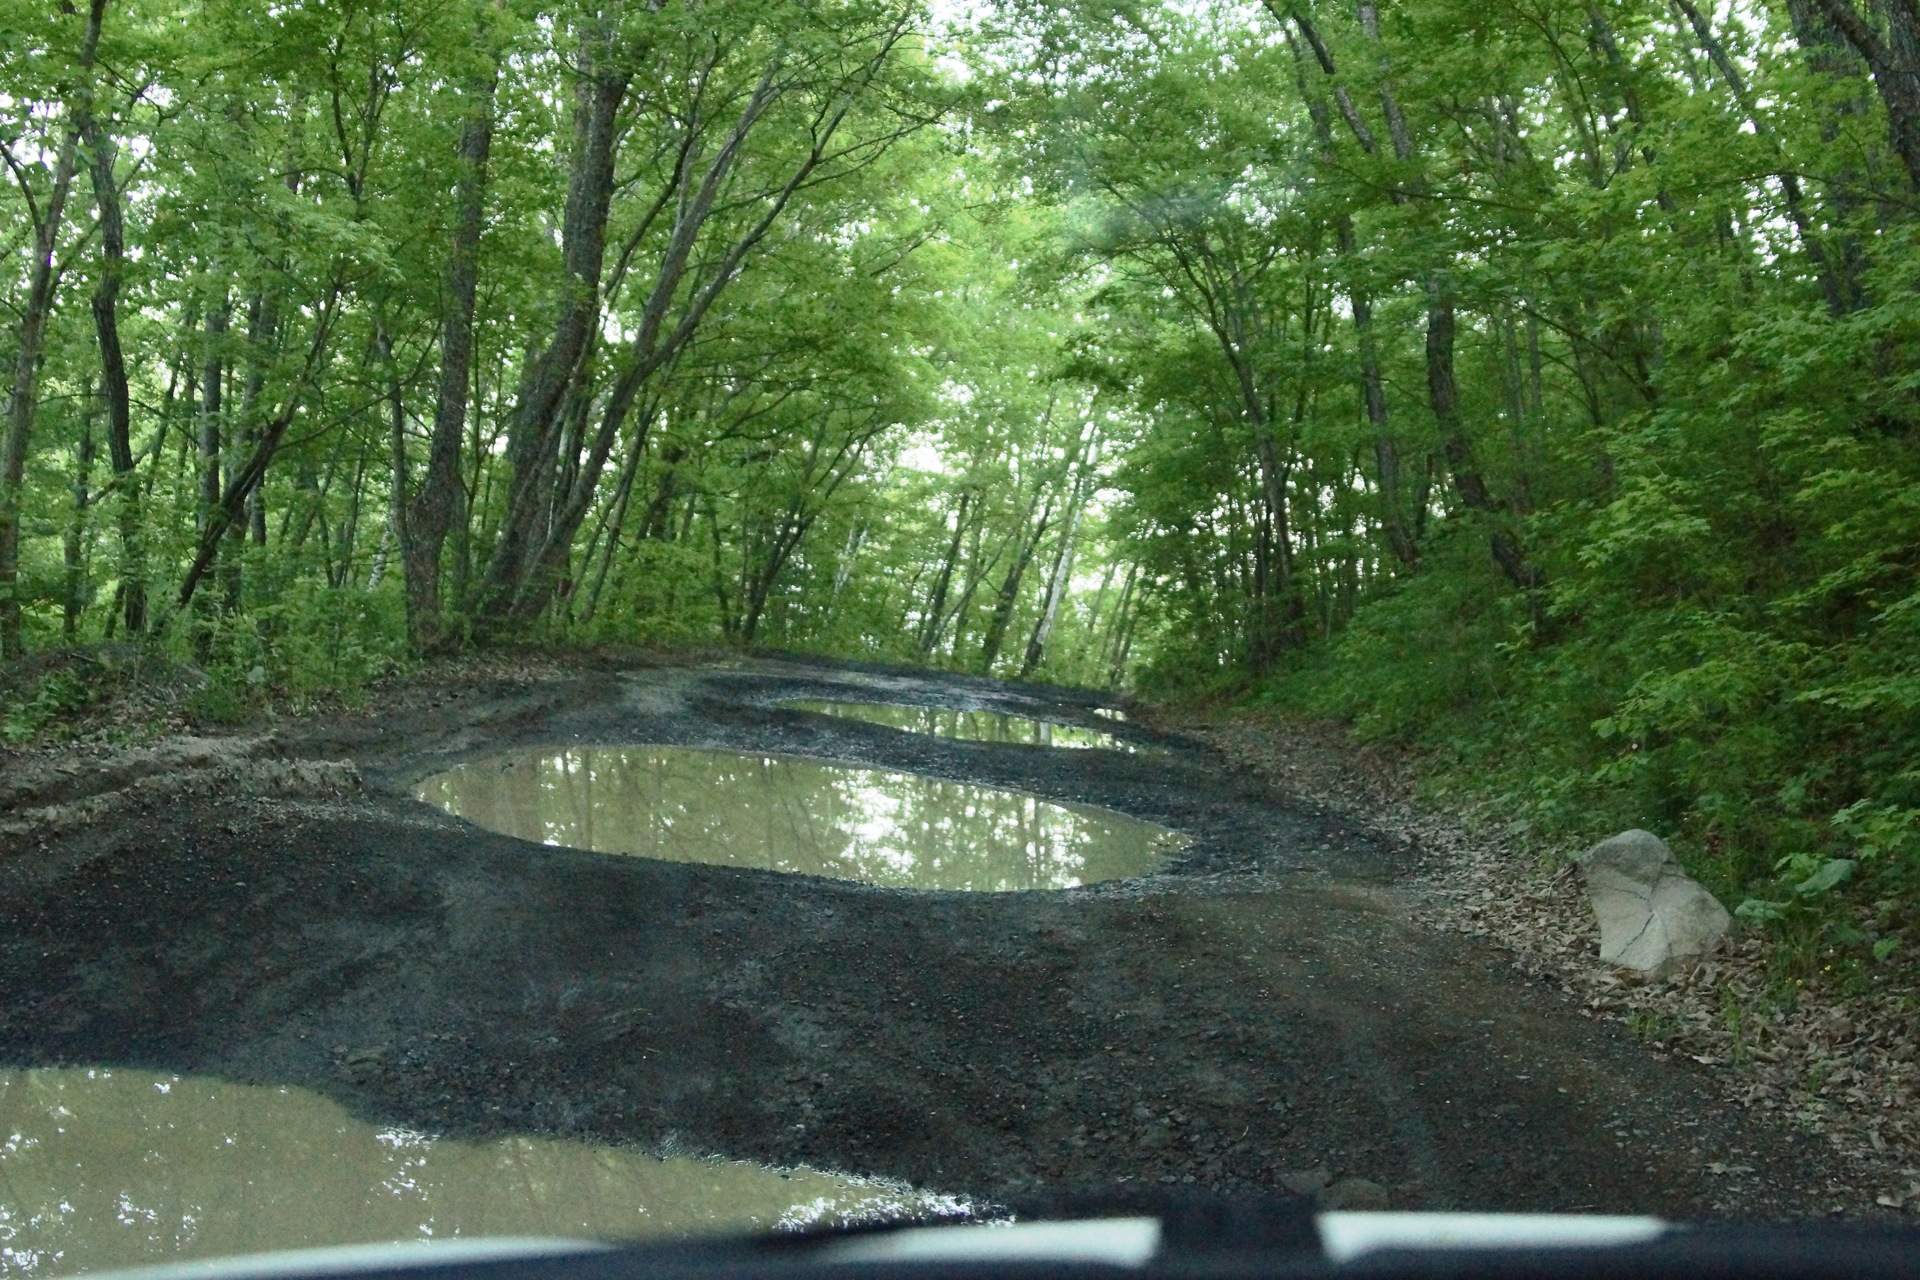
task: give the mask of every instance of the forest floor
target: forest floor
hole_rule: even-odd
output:
[[[1443,920],[1432,838],[1288,779],[1271,741],[1198,725],[1188,737],[1097,718],[1095,694],[838,664],[766,660],[714,662],[603,655],[474,664],[393,682],[367,711],[339,709],[139,747],[77,742],[0,759],[0,1065],[136,1065],[319,1090],[369,1118],[465,1137],[536,1133],[883,1175],[990,1204],[1036,1209],[1063,1194],[1129,1189],[1292,1190],[1350,1207],[1635,1211],[1685,1218],[1888,1213],[1884,1185],[1849,1152],[1780,1113],[1734,1103],[1714,1067],[1583,1015],[1587,991]],[[929,893],[543,847],[480,831],[412,798],[415,782],[454,763],[514,746],[581,742],[670,744],[833,758],[1104,806],[1181,830],[1194,842],[1157,875],[1055,893]],[[1044,715],[1135,736],[1164,750],[1132,754],[943,740],[775,706],[802,696],[886,700]],[[1292,754],[1338,773],[1336,746]]]

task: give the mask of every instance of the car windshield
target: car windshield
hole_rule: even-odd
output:
[[[1920,16],[1896,0],[105,0],[0,2],[0,1280],[309,1247],[515,1236],[617,1241],[1049,1215],[1084,1195],[1270,1197],[1332,1213],[1413,1210],[1906,1221],[1920,1210],[1920,310]]]

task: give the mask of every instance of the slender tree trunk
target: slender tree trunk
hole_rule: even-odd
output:
[[[230,304],[224,290],[205,321],[206,356],[201,378],[201,397],[197,440],[199,485],[197,527],[204,541],[216,527],[218,506],[222,495],[221,474],[222,425],[225,376],[224,346],[230,319]],[[196,624],[195,649],[200,661],[205,662],[212,656],[213,633],[211,619],[201,615]]]
[[[355,465],[348,500],[347,513],[342,523],[337,551],[337,570],[329,577],[329,585],[336,589],[343,588],[352,577],[354,553],[356,549],[363,503],[365,482],[369,466],[369,447],[363,439]]]
[[[257,449],[261,437],[260,404],[277,327],[277,307],[263,291],[255,291],[248,304],[247,352],[246,368],[236,420],[239,430],[227,432],[223,442],[223,482],[216,495],[230,490],[240,470]],[[250,532],[262,546],[266,538],[263,488],[255,484],[246,495],[241,519],[227,525],[226,548],[219,565],[226,613],[237,616],[244,608],[244,551]]]
[[[824,159],[833,136],[848,111],[844,105],[816,127],[809,152],[793,168],[781,189],[764,201],[751,225],[720,254],[702,282],[691,290],[675,322],[667,323],[680,287],[694,263],[693,251],[748,137],[771,102],[782,92],[771,66],[696,184],[692,165],[682,164],[682,187],[674,222],[658,262],[650,295],[640,311],[636,336],[620,352],[609,352],[608,365],[622,369],[605,395],[598,428],[589,438],[583,416],[579,429],[563,437],[555,462],[567,468],[552,491],[551,514],[541,538],[528,538],[525,558],[512,571],[510,614],[530,618],[550,599],[579,528],[592,504],[594,491],[611,449],[643,387],[684,348],[721,292],[737,274],[746,257],[772,228],[790,200]],[[619,270],[624,270],[628,253],[622,251]]]
[[[580,625],[584,627],[590,624],[597,611],[602,592],[619,547],[635,481],[645,452],[643,439],[641,446],[632,449],[619,477],[605,532],[605,545],[600,558],[600,565],[589,593],[586,607],[580,619]]]
[[[1122,590],[1101,646],[1101,660],[1108,670],[1110,683],[1116,678],[1113,674],[1121,634],[1131,608],[1138,575],[1138,564],[1129,563],[1127,574],[1123,581]]]
[[[398,545],[404,567],[405,549],[408,543],[406,490],[407,472],[405,392],[395,360],[391,337],[383,321],[376,321],[376,336],[385,384],[388,415],[388,514],[367,586],[368,593],[375,591],[386,572],[390,552]]]
[[[1075,541],[1087,487],[1097,465],[1098,443],[1093,441],[1073,480],[1059,546],[1050,569],[1041,611],[1029,636],[1018,678],[1026,679],[1039,665],[1070,581],[1074,561]]]
[[[975,520],[969,542],[967,557],[968,570],[963,577],[963,586],[959,600],[952,612],[952,637],[948,652],[950,657],[957,657],[964,639],[968,618],[980,584],[991,570],[992,561],[983,563],[981,554],[985,520],[983,516]]]
[[[792,554],[813,523],[813,517],[788,512],[776,530],[766,566],[749,584],[746,613],[742,623],[742,641],[749,645],[753,644],[772,591]]]
[[[839,599],[847,586],[867,533],[867,523],[863,520],[855,524],[836,564],[832,598]]]
[[[971,492],[962,492],[957,508],[952,536],[932,593],[919,636],[919,649],[923,658],[930,653],[937,641],[943,625],[946,600],[966,531]]]
[[[1357,340],[1364,404],[1375,462],[1380,518],[1392,553],[1400,564],[1411,567],[1418,562],[1418,550],[1407,528],[1401,494],[1401,471],[1398,443],[1391,424],[1381,363],[1373,328],[1371,299],[1363,288],[1354,285],[1348,294]],[[1353,236],[1349,220],[1341,218],[1342,256],[1352,256]]]
[[[80,619],[86,607],[89,590],[87,567],[88,514],[93,498],[91,482],[97,447],[94,430],[94,389],[90,377],[82,390],[84,408],[81,417],[81,433],[76,452],[76,466],[69,523],[63,542],[65,581],[62,637],[71,642],[76,636]]]
[[[1531,592],[1541,585],[1536,571],[1527,564],[1516,534],[1506,523],[1506,512],[1491,496],[1473,458],[1472,449],[1460,417],[1454,371],[1455,314],[1453,301],[1437,283],[1429,286],[1426,349],[1430,403],[1441,431],[1443,453],[1455,488],[1465,506],[1496,523],[1490,534],[1492,555],[1514,587]]]
[[[1125,614],[1110,669],[1109,686],[1118,686],[1124,678],[1138,624],[1138,593],[1134,594],[1131,602],[1133,606]]]
[[[507,461],[510,474],[505,515],[471,614],[481,631],[504,619],[533,560],[547,539],[540,517],[549,514],[558,442],[570,396],[579,402],[578,380],[598,326],[605,242],[620,130],[620,113],[631,77],[609,66],[616,37],[596,22],[583,29],[579,43],[579,78],[575,87],[574,144],[561,231],[563,272],[559,312],[547,343],[527,366],[509,423]]]
[[[1851,51],[1844,36],[1820,9],[1819,0],[1786,0],[1790,24],[1811,71],[1830,82],[1845,84],[1852,91],[1821,123],[1821,140],[1829,145],[1841,140],[1848,118],[1865,113],[1869,104],[1861,60]],[[1830,280],[1822,281],[1835,314],[1846,314],[1863,309],[1870,301],[1865,279],[1867,262],[1858,232],[1851,224],[1864,205],[1857,192],[1865,186],[1859,173],[1843,167],[1825,175],[1826,201],[1836,228],[1834,250],[1828,255]]]
[[[1398,444],[1391,425],[1380,358],[1373,328],[1371,297],[1363,284],[1348,282],[1347,294],[1353,319],[1360,369],[1362,399],[1376,465],[1376,479],[1381,525],[1396,561],[1409,568],[1418,562],[1418,549],[1407,529],[1400,496],[1400,466]],[[1269,0],[1269,6],[1284,23],[1288,15],[1311,47],[1326,79],[1331,82],[1346,121],[1365,152],[1373,153],[1378,144],[1343,87],[1335,80],[1336,66],[1314,27],[1296,4],[1285,13]],[[1295,45],[1296,82],[1306,101],[1323,157],[1331,162],[1334,156],[1333,132],[1325,101],[1307,87],[1305,61]],[[1343,263],[1358,263],[1355,231],[1351,218],[1343,213],[1336,221],[1338,254]],[[1396,201],[1405,197],[1396,191]]]
[[[302,403],[325,364],[342,288],[342,280],[337,273],[324,300],[314,308],[313,330],[303,370],[275,417],[258,432],[257,443],[212,507],[208,509],[195,557],[184,578],[174,604],[155,627],[162,632],[176,614],[193,606],[198,586],[214,563],[227,530],[244,518],[248,497],[262,482]],[[218,458],[214,458],[216,480]]]
[[[131,401],[125,361],[118,329],[118,301],[125,261],[124,213],[116,173],[117,145],[100,125],[91,100],[79,128],[87,152],[101,244],[101,270],[91,305],[101,363],[102,387],[106,403],[108,455],[115,480],[120,549],[118,605],[124,612],[124,627],[129,636],[142,634],[146,627],[145,557],[141,537],[141,490],[133,474],[135,465],[131,443]]]
[[[77,120],[70,117],[56,149],[48,194],[34,228],[26,291],[15,336],[14,366],[7,401],[4,434],[0,436],[0,661],[19,657],[25,648],[18,578],[20,528],[25,465],[37,404],[37,380],[47,324],[53,310],[58,240],[75,171],[78,142]],[[106,0],[93,0],[86,21],[79,58],[82,83],[76,94],[90,96],[92,73]]]
[[[1273,568],[1271,595],[1279,604],[1273,639],[1279,647],[1297,644],[1304,605],[1299,598],[1293,543],[1293,534],[1288,493],[1294,466],[1292,460],[1282,461],[1270,429],[1262,440],[1259,448],[1263,495],[1272,542],[1271,560]],[[1305,415],[1303,408],[1296,416],[1296,421]]]
[[[1020,679],[1027,679],[1043,660],[1046,645],[1056,621],[1073,570],[1075,546],[1080,510],[1077,503],[1069,512],[1063,528],[1060,544],[1051,567],[1042,610],[1029,637],[1019,674]]]
[[[140,496],[143,506],[152,500],[165,456],[164,449],[178,410],[183,406],[189,418],[193,414],[198,392],[192,359],[193,336],[199,328],[198,309],[189,297],[180,326],[181,342],[174,356],[169,362],[169,378],[163,396],[147,473],[140,483]],[[187,437],[183,435],[181,454],[183,459],[188,448]],[[184,378],[184,390],[179,386]]]
[[[1920,188],[1920,18],[1901,0],[1880,7],[1888,22],[1884,38],[1869,18],[1856,9],[1851,0],[1813,0],[1822,15],[1866,63],[1888,118],[1889,142],[1906,169],[1911,184]]]
[[[409,641],[416,652],[430,652],[443,646],[441,562],[447,536],[463,497],[460,463],[473,370],[473,337],[478,281],[478,249],[481,238],[499,69],[497,57],[466,91],[467,112],[458,144],[454,228],[443,295],[438,393],[425,473],[410,499],[405,496],[404,453],[396,454],[397,511]],[[477,40],[487,43],[490,22],[483,22]]]
[[[1837,272],[1819,230],[1810,224],[1798,174],[1784,165],[1778,175],[1788,215],[1820,282],[1831,313],[1838,318],[1852,309],[1857,284]],[[1780,141],[1749,90],[1744,76],[1713,31],[1705,15],[1692,0],[1672,0],[1692,28],[1701,47],[1716,68],[1758,136],[1768,141],[1779,155],[1782,151]]]
[[[1002,582],[982,645],[979,672],[989,675],[999,655],[1017,603],[1023,578],[1052,519],[1052,498],[1049,494],[1045,508],[1040,511],[1038,523],[1017,536],[1021,538],[1016,556]],[[1041,495],[1036,493],[1028,512],[1028,520],[1033,519],[1034,507],[1040,503]]]

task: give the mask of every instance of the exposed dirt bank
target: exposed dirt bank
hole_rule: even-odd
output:
[[[14,759],[0,848],[0,1063],[146,1065],[318,1089],[379,1120],[470,1136],[536,1132],[847,1169],[1016,1205],[1056,1193],[1140,1184],[1302,1190],[1342,1182],[1335,1199],[1416,1207],[1579,1209],[1763,1216],[1827,1211],[1853,1184],[1829,1145],[1726,1101],[1708,1070],[1677,1055],[1659,1062],[1625,1031],[1581,1018],[1558,984],[1519,973],[1502,952],[1419,919],[1418,855],[1364,823],[1275,788],[1243,763],[1189,742],[1141,755],[937,740],[772,706],[780,698],[862,693],[956,707],[1040,710],[1101,729],[1091,696],[958,678],[755,661],[728,665],[610,664],[419,682],[384,692],[375,711],[283,722],[206,762],[141,773],[102,754]],[[1161,875],[1057,893],[1006,895],[927,893],[546,848],[482,832],[411,799],[411,783],[451,763],[514,744],[590,742],[729,747],[875,764],[1110,807],[1187,832],[1195,844]],[[58,820],[71,805],[92,805],[83,823]]]

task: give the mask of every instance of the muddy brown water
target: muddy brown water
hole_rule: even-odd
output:
[[[278,1249],[487,1235],[554,1236],[613,1240],[841,1224],[953,1209],[953,1202],[893,1183],[798,1168],[779,1170],[744,1162],[653,1155],[633,1150],[525,1135],[480,1142],[437,1138],[402,1125],[372,1123],[305,1089],[240,1084],[153,1071],[72,1068],[0,1072],[0,1275],[42,1276]]]
[[[1098,749],[1131,752],[1143,749],[1137,744],[1104,732],[1006,712],[803,699],[786,701],[780,704],[792,709],[859,720],[905,731],[956,740],[1022,744],[1075,749]],[[1122,713],[1094,707],[1095,713],[1118,719]]]
[[[1186,841],[1163,827],[1090,806],[1050,803],[1032,795],[903,773],[776,756],[667,747],[584,747],[505,753],[459,764],[418,784],[419,798],[489,830],[536,842],[612,853],[822,876],[901,888],[985,891],[1050,890],[1150,873]]]

